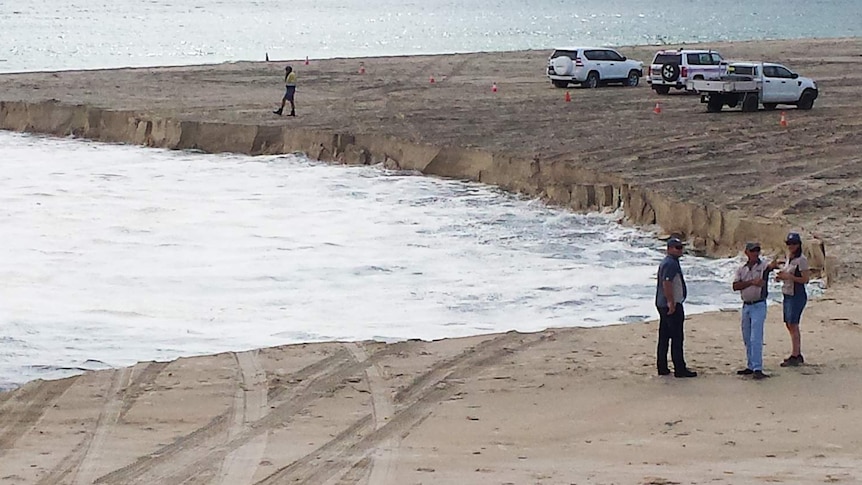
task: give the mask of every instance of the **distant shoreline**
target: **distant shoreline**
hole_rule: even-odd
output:
[[[11,74],[16,74],[93,71],[108,71],[126,69],[176,68],[202,66],[215,66],[227,64],[265,62],[265,56],[269,53],[264,51],[260,59],[234,59],[214,60],[210,62],[196,62],[190,58],[188,63],[166,63],[158,64],[138,63],[127,65],[105,65],[90,67],[38,68],[20,70],[11,70],[7,71],[0,69],[0,75]],[[731,40],[700,40],[692,42],[631,44],[596,44],[596,45],[627,49],[637,49],[652,48],[656,50],[663,48],[671,48],[681,46],[704,46],[728,44],[757,44],[794,41],[842,41],[862,39],[862,36],[839,36],[837,37],[809,37],[787,38]],[[552,51],[556,46],[551,47],[514,50],[464,50],[445,52],[413,53],[391,54],[359,56],[349,56],[339,55],[309,58],[310,61],[327,61],[373,59],[391,59],[425,57],[434,57],[454,55],[524,53]],[[270,57],[269,62],[283,62],[302,63],[305,59],[305,55],[295,58],[278,58]],[[8,62],[8,59],[0,59],[0,62]]]

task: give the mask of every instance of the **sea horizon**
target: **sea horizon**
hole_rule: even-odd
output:
[[[740,0],[722,0],[720,8],[706,8],[685,0],[668,0],[660,10],[633,0],[586,0],[573,7],[559,0],[433,1],[429,2],[380,0],[376,2],[297,0],[288,7],[275,0],[242,1],[238,0],[187,2],[156,0],[141,4],[120,1],[84,0],[70,4],[54,4],[47,0],[35,0],[26,10],[9,2],[0,5],[0,73],[210,64],[271,59],[288,60],[372,57],[537,50],[576,45],[632,46],[737,41],[862,37],[862,3],[851,0],[765,0],[754,4]]]

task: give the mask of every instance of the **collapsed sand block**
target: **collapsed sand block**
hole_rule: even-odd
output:
[[[257,131],[252,144],[251,155],[272,155],[279,154],[284,152],[284,136],[282,126],[262,125],[257,127]]]
[[[179,144],[182,132],[181,123],[173,119],[159,119],[152,120],[150,135],[147,141],[147,146],[158,147],[162,148],[175,149]]]
[[[257,125],[243,125],[224,123],[189,121],[182,121],[181,126],[182,132],[177,149],[195,149],[210,153],[224,153],[229,152],[247,154],[251,154],[258,129]]]
[[[566,206],[570,204],[572,196],[571,191],[568,186],[560,185],[550,185],[545,188],[543,199],[550,203],[555,205]]]

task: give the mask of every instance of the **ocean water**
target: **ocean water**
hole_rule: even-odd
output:
[[[658,3],[633,0],[296,0],[76,0],[4,0],[0,2],[0,72],[134,66],[199,64],[243,60],[263,60],[267,53],[274,59],[294,59],[512,50],[545,49],[576,44],[624,45],[759,39],[862,36],[862,3],[858,0],[717,0],[708,3],[689,0],[666,0]]]
[[[0,387],[39,377],[56,377],[84,369],[297,342],[453,337],[511,330],[533,331],[551,327],[601,325],[654,318],[655,272],[664,247],[652,234],[619,225],[612,214],[579,215],[481,185],[366,167],[328,165],[295,156],[211,155],[40,137],[0,132],[0,248]],[[683,262],[690,288],[689,313],[737,306],[737,296],[728,288],[735,261],[685,257]]]
[[[575,215],[481,185],[434,179],[374,168],[323,165],[298,157],[251,157],[165,151],[0,133],[0,389],[36,378],[57,377],[87,369],[278,344],[327,340],[439,338],[518,329],[526,331],[556,326],[601,325],[653,318],[654,272],[663,250],[652,235],[616,224],[614,215]],[[211,63],[244,60],[318,58],[536,49],[576,44],[620,45],[862,35],[862,3],[857,0],[719,0],[708,5],[690,0],[667,0],[660,5],[632,0],[360,1],[113,0],[0,0],[0,72]],[[727,288],[735,261],[684,258],[691,290],[689,313],[737,305],[736,296]]]

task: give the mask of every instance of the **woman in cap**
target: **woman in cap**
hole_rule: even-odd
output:
[[[781,271],[776,275],[776,279],[782,282],[783,304],[783,316],[786,327],[791,337],[792,347],[791,355],[781,363],[781,367],[796,366],[805,363],[801,350],[801,335],[799,327],[802,312],[807,302],[806,284],[810,281],[810,270],[807,258],[803,255],[801,238],[798,233],[792,232],[787,235],[785,242],[789,253]]]

